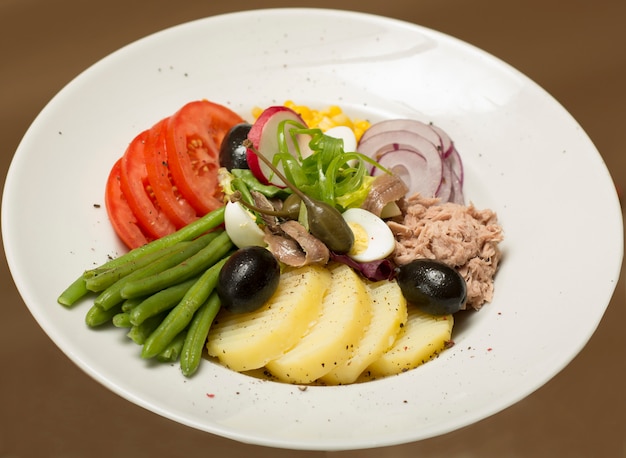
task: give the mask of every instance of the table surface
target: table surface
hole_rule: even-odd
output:
[[[370,457],[392,457],[415,456],[456,458],[487,457],[626,457],[626,380],[625,285],[622,277],[599,328],[583,351],[560,374],[527,398],[486,420],[445,435],[406,445],[356,452],[296,452],[242,444],[183,426],[149,412],[117,396],[84,374],[50,341],[29,313],[13,284],[4,256],[0,268],[0,282],[3,294],[3,321],[0,336],[0,359],[4,365],[0,379],[0,457],[206,456],[307,457],[327,455]],[[399,18],[444,32],[476,45],[516,67],[546,89],[578,120],[600,151],[619,189],[624,189],[626,174],[623,151],[626,116],[626,26],[626,1],[558,2],[549,0],[518,2],[439,0],[389,0],[382,2],[345,0],[340,8]],[[217,14],[259,7],[247,0],[218,1],[182,0],[175,2],[159,0],[84,2],[76,0],[0,0],[0,175],[4,177],[21,137],[43,106],[76,75],[117,48],[166,27]],[[265,1],[264,7],[312,6],[297,0],[291,2]],[[320,0],[314,6],[332,8],[338,3]]]

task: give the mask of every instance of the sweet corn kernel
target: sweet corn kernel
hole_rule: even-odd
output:
[[[263,111],[263,109],[259,107],[254,107],[251,111],[252,114],[255,120],[260,116]]]
[[[363,134],[371,125],[369,121],[360,119],[352,119],[345,114],[339,106],[333,105],[321,110],[316,110],[304,105],[298,105],[291,100],[286,100],[283,105],[293,110],[299,114],[308,127],[313,128],[318,128],[325,131],[337,126],[345,126],[353,130],[353,131],[358,142]],[[263,109],[256,107],[252,109],[252,114],[255,119],[262,113]]]

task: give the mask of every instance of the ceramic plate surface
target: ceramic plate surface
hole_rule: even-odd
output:
[[[551,96],[519,72],[490,55],[452,37],[408,23],[356,13],[310,9],[280,9],[245,12],[207,18],[162,31],[124,47],[87,69],[56,95],[34,121],[17,150],[6,181],[2,211],[3,234],[7,260],[20,293],[36,320],[59,348],[90,376],[129,401],[182,424],[243,442],[283,448],[333,450],[386,446],[424,439],[469,425],[516,403],[548,381],[571,361],[593,334],[611,298],[619,276],[623,250],[621,212],[612,180],[598,152],[581,127]],[[95,332],[83,324],[88,300],[69,310],[55,303],[58,294],[84,270],[124,251],[108,222],[102,194],[109,169],[135,135],[192,100],[204,98],[223,103],[250,120],[252,107],[279,104],[289,99],[320,108],[337,103],[350,115],[376,120],[409,117],[441,125],[453,138],[466,166],[465,196],[478,207],[495,209],[505,230],[504,259],[496,280],[495,300],[454,327],[455,346],[417,370],[374,382],[350,386],[301,388],[247,377],[207,361],[192,379],[183,378],[177,365],[152,365],[140,359],[138,347],[116,328]]]

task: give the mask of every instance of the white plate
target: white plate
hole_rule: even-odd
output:
[[[16,153],[7,178],[2,207],[3,235],[7,259],[18,289],[34,317],[60,349],[90,376],[121,396],[160,415],[195,428],[248,443],[296,449],[336,450],[382,446],[414,441],[445,433],[485,418],[524,398],[559,372],[586,344],[604,313],[618,279],[623,252],[622,221],[616,193],[604,163],[584,131],[552,97],[519,72],[482,51],[441,33],[398,21],[356,13],[309,9],[281,9],[245,12],[208,18],[165,30],[127,46],[86,70],[53,98],[30,127]],[[495,301],[455,327],[455,346],[419,369],[377,382],[343,387],[312,387],[304,391],[295,386],[260,381],[206,362],[192,379],[184,379],[177,365],[154,366],[139,359],[139,349],[118,328],[96,332],[83,325],[88,302],[68,310],[56,304],[57,295],[86,268],[102,262],[123,250],[108,222],[103,203],[103,188],[109,169],[135,135],[189,101],[201,97],[224,103],[249,119],[252,106],[265,106],[289,99],[319,107],[338,103],[350,114],[376,119],[406,116],[437,123],[453,135],[467,170],[466,196],[479,207],[496,209],[505,230],[504,260],[496,282]]]

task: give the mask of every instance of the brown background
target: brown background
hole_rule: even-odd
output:
[[[622,0],[571,1],[541,0],[522,1],[456,0],[343,1],[339,7],[399,18],[448,33],[484,49],[521,70],[555,96],[583,126],[603,156],[619,189],[626,187],[624,156],[626,121],[626,1]],[[3,257],[0,267],[2,306],[0,329],[0,457],[105,457],[206,456],[303,457],[324,456],[324,452],[295,452],[244,445],[182,426],[148,412],[116,396],[85,375],[57,349],[32,318],[15,289]],[[116,49],[160,29],[205,16],[260,7],[312,6],[332,8],[340,4],[335,1],[301,2],[224,0],[114,0],[90,2],[75,0],[0,0],[0,176],[4,177],[13,154],[26,128],[51,97],[81,71]],[[553,380],[526,399],[496,415],[464,429],[417,443],[369,451],[328,453],[340,457],[399,457],[410,456],[462,458],[489,457],[626,457],[625,285],[622,279],[597,333],[577,358]],[[582,262],[585,250],[593,247],[580,247]]]

